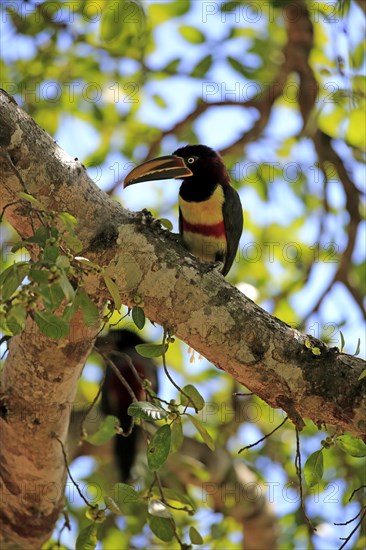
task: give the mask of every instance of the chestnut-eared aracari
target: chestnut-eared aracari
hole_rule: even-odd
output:
[[[239,196],[235,189],[230,185],[230,178],[221,156],[212,149],[203,145],[188,145],[176,150],[172,155],[164,156],[147,161],[133,169],[127,176],[124,183],[124,187],[141,182],[174,178],[183,180],[179,192],[179,231],[183,244],[187,250],[206,262],[219,263],[222,274],[227,275],[234,261],[243,227],[243,219],[242,208]]]
[[[135,346],[146,342],[134,332],[126,329],[110,330],[107,335],[98,337],[96,341],[97,348],[105,353],[113,362],[134,393],[137,400],[145,400],[146,396],[141,381],[136,376],[131,367],[129,359],[131,360],[141,379],[148,379],[154,392],[158,391],[157,367],[152,360],[141,356],[135,351]],[[124,432],[128,432],[132,424],[132,417],[128,415],[127,409],[132,402],[131,395],[111,368],[106,364],[107,370],[101,393],[101,409],[104,414],[116,416]],[[135,425],[130,435],[126,437],[117,434],[114,439],[114,451],[116,463],[118,467],[120,480],[124,482],[129,481],[131,477],[131,470],[133,466],[138,452],[139,440],[144,440],[141,428]]]

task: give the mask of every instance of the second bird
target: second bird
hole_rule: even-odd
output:
[[[219,263],[221,274],[226,275],[229,271],[234,261],[238,247],[243,227],[243,219],[242,208],[239,196],[235,189],[230,185],[230,178],[221,156],[212,149],[203,145],[188,145],[178,149],[171,155],[159,157],[143,163],[132,170],[127,176],[124,183],[124,187],[141,182],[168,179],[183,179],[179,192],[179,230],[183,244],[187,250],[202,260],[212,263]]]

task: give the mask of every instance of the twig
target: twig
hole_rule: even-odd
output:
[[[62,533],[66,527],[70,532],[71,530],[71,528],[69,516],[67,510],[64,509],[63,512],[64,519],[64,523],[59,532],[57,540],[57,547],[59,548],[61,545],[61,539]]]
[[[357,488],[354,490],[349,498],[349,502],[351,502],[354,496],[357,492],[363,488],[366,488],[366,485],[361,485],[361,486]]]
[[[122,375],[119,369],[106,353],[103,352],[96,347],[95,348],[95,349],[102,358],[107,362],[108,366],[112,369],[114,373],[125,388],[129,394],[133,402],[137,402],[137,399],[131,387]]]
[[[351,532],[346,538],[340,538],[340,540],[344,540],[343,544],[339,547],[339,550],[342,550],[346,545],[349,541],[353,535],[358,529],[361,525],[366,515],[366,508],[365,508],[361,516],[360,520],[356,525],[355,527]]]
[[[300,495],[300,506],[307,524],[310,531],[310,536],[316,529],[311,522],[306,512],[304,500],[302,480],[302,468],[301,461],[300,442],[299,431],[296,425],[295,427],[296,435],[296,447],[295,466],[298,479],[299,483]]]
[[[133,403],[138,401],[131,387],[122,375],[118,368],[113,361],[109,358],[107,354],[101,351],[96,347],[94,348],[98,353],[107,363],[129,394]],[[134,417],[131,417],[131,425],[128,431],[123,431],[118,434],[124,437],[128,437],[132,433],[134,426]]]
[[[19,200],[12,202],[7,204],[4,206],[0,215],[0,222],[2,222],[6,209],[9,207],[19,203],[21,201]]]
[[[85,503],[89,508],[94,509],[94,506],[89,503],[82,493],[77,483],[73,478],[71,474],[69,466],[67,460],[67,458],[63,442],[60,440],[56,434],[53,434],[54,438],[58,441],[61,447],[62,452],[64,460],[64,463],[69,477],[71,481],[77,490],[80,497]]]
[[[26,185],[21,175],[16,167],[13,162],[8,152],[9,151],[2,151],[0,154],[6,159],[9,165],[15,174],[22,185],[25,192],[29,193],[26,187]]]
[[[364,509],[364,507],[362,507],[356,515],[352,518],[347,521],[343,522],[334,522],[334,525],[339,526],[344,526],[349,524],[355,521],[362,513]],[[340,539],[343,540],[345,539]]]
[[[269,437],[285,424],[289,417],[287,415],[284,420],[276,427],[275,427],[272,431],[265,435],[257,441],[256,442],[242,448],[238,451],[238,454],[253,447],[257,445]]]
[[[164,327],[163,339],[162,344],[162,355],[164,372],[171,383],[179,392],[187,398],[188,402],[187,407],[189,403],[192,403],[193,407],[194,408],[196,413],[198,413],[198,411],[189,395],[185,392],[184,393],[183,389],[178,386],[171,376],[168,370],[166,365],[165,350],[165,343],[167,335],[167,331]]]
[[[100,383],[97,394],[89,406],[84,412],[82,416],[80,428],[80,434],[81,438],[83,438],[84,428],[84,424],[86,420],[86,418],[95,405],[101,393],[103,385],[105,381],[106,377],[107,369],[105,369],[104,372],[103,377]]]
[[[136,378],[136,379],[140,384],[142,388],[144,381],[144,380],[140,375],[132,361],[131,356],[124,352],[113,350],[111,353],[111,355],[120,357],[124,359],[133,373]]]
[[[116,323],[111,323],[110,326],[113,327],[117,325],[124,319],[129,316],[129,312],[127,312],[124,316],[120,317]]]

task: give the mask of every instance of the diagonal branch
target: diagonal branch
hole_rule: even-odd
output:
[[[49,210],[70,212],[79,219],[78,236],[84,247],[81,254],[104,267],[106,272],[118,285],[123,303],[132,306],[137,295],[143,299],[146,315],[186,342],[273,407],[281,407],[301,430],[304,417],[312,419],[317,425],[332,424],[357,436],[366,436],[363,411],[366,399],[363,381],[357,380],[365,365],[362,360],[339,352],[335,347],[330,349],[317,339],[302,334],[264,311],[227,282],[216,271],[208,271],[203,264],[191,256],[147,215],[130,213],[97,188],[80,163],[70,157],[28,116],[4,94],[0,94],[1,145],[8,153],[30,192]],[[28,322],[26,331],[12,339],[9,357],[2,372],[2,378],[6,393],[17,398],[9,401],[11,409],[29,411],[25,419],[11,413],[6,420],[0,420],[6,436],[1,451],[16,472],[24,471],[25,452],[31,464],[32,477],[23,481],[33,491],[45,473],[43,465],[54,459],[51,480],[58,480],[61,495],[65,473],[59,446],[56,441],[52,444],[49,433],[55,431],[63,442],[70,412],[61,414],[57,421],[47,420],[56,401],[58,410],[73,397],[76,381],[92,343],[93,335],[79,322],[75,328],[76,340],[49,340],[35,331],[32,323]],[[60,509],[62,496],[53,504],[43,502],[42,495],[36,506],[23,506],[18,487],[11,495],[11,506],[7,506],[0,519],[9,538],[17,536],[16,542],[25,548],[29,545],[24,530],[15,536],[16,509],[22,510],[22,522],[26,525],[32,521],[40,527],[34,530],[33,547],[39,546],[49,533],[50,520]],[[0,207],[14,202],[22,188],[20,180],[4,162],[1,177],[3,188]],[[17,201],[4,211],[8,220],[23,238],[31,229],[21,204]],[[105,284],[97,281],[90,294],[100,304],[109,297]],[[45,416],[41,424],[33,421],[32,408],[41,403]],[[5,467],[1,472],[3,484],[8,487],[12,479],[10,469]]]
[[[346,196],[346,209],[349,215],[348,229],[347,231],[348,239],[347,244],[342,254],[339,265],[329,286],[330,289],[336,281],[342,282],[352,295],[364,316],[366,319],[366,313],[363,304],[363,299],[358,289],[352,284],[349,274],[349,270],[352,263],[352,256],[355,248],[358,231],[361,220],[360,205],[360,193],[358,189],[348,173],[341,158],[334,149],[331,142],[331,137],[320,130],[318,130],[313,138],[320,164],[323,168],[327,161],[332,164],[336,170]]]

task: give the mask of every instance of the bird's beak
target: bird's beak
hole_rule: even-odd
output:
[[[124,183],[124,187],[141,182],[174,178],[174,179],[192,176],[192,172],[186,165],[183,158],[173,155],[168,155],[149,160],[134,168],[126,177]]]

